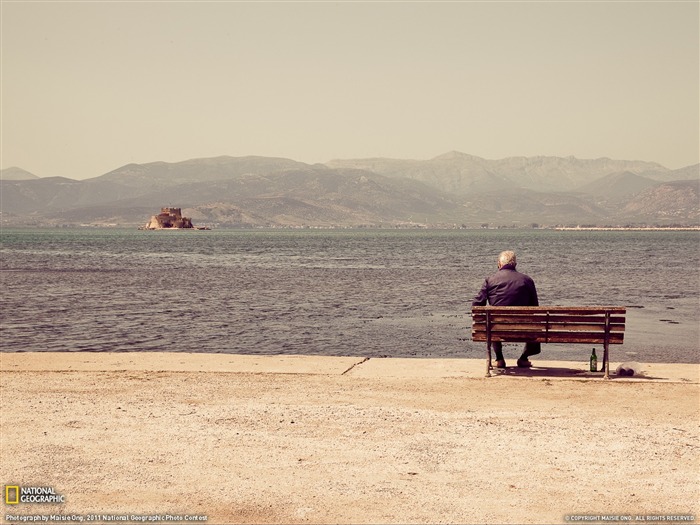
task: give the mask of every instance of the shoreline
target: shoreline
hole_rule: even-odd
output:
[[[403,358],[381,357],[377,358],[344,356],[223,354],[175,352],[78,352],[0,352],[0,372],[93,372],[102,371],[195,372],[283,374],[342,375],[354,377],[455,378],[480,379],[485,377],[487,360],[470,358],[441,358],[411,357]],[[515,359],[508,359],[508,367],[505,371],[491,370],[494,377],[502,376],[554,380],[593,380],[602,379],[603,372],[588,372],[588,362],[538,359],[534,358],[532,369],[521,369],[514,366]],[[664,363],[650,362],[640,364],[641,374],[635,377],[615,377],[615,369],[624,361],[610,360],[611,381],[675,382],[700,384],[700,363]]]
[[[64,503],[5,505],[0,522],[12,524],[29,515],[97,517],[93,522],[126,521],[183,522],[206,516],[206,523],[556,523],[615,516],[638,523],[663,521],[658,516],[683,516],[685,522],[698,522],[700,447],[700,364],[643,364],[644,376],[602,379],[602,373],[585,372],[586,363],[542,360],[531,370],[513,368],[497,376],[484,379],[485,359],[418,359],[170,353],[0,353],[0,426],[2,433],[0,476],[6,486],[48,487],[66,498]]]

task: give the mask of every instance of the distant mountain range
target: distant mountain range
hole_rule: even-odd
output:
[[[515,157],[492,161],[459,152],[450,152],[429,160],[415,160],[382,158],[338,160],[312,165],[282,158],[260,157],[218,157],[167,163],[130,164],[100,176],[84,180],[55,177],[40,178],[18,167],[0,171],[0,216],[3,225],[104,225],[139,226],[163,206],[180,207],[196,224],[217,227],[472,227],[485,225],[510,227],[595,225],[602,226],[648,225],[700,225],[700,164],[672,170],[651,162],[565,157]]]
[[[15,167],[11,167],[0,171],[0,180],[23,180],[38,179],[39,177],[27,171],[20,168]]]

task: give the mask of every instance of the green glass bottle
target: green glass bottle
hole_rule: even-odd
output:
[[[592,372],[596,372],[597,370],[597,357],[596,352],[594,347],[590,358],[590,371]]]

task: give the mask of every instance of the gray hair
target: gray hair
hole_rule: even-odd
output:
[[[501,266],[508,265],[516,266],[517,262],[516,259],[516,255],[514,251],[502,251],[499,256],[498,261]]]

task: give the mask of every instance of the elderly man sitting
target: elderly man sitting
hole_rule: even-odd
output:
[[[498,271],[486,278],[480,291],[473,299],[472,306],[484,306],[488,303],[493,306],[539,306],[536,288],[533,279],[522,273],[516,271],[516,254],[512,251],[503,251],[498,258]],[[530,343],[525,344],[524,350],[517,362],[517,367],[531,367],[532,365],[527,357],[541,353],[541,343]],[[492,344],[495,354],[497,368],[506,368],[506,363],[503,354],[501,341],[496,341]]]

